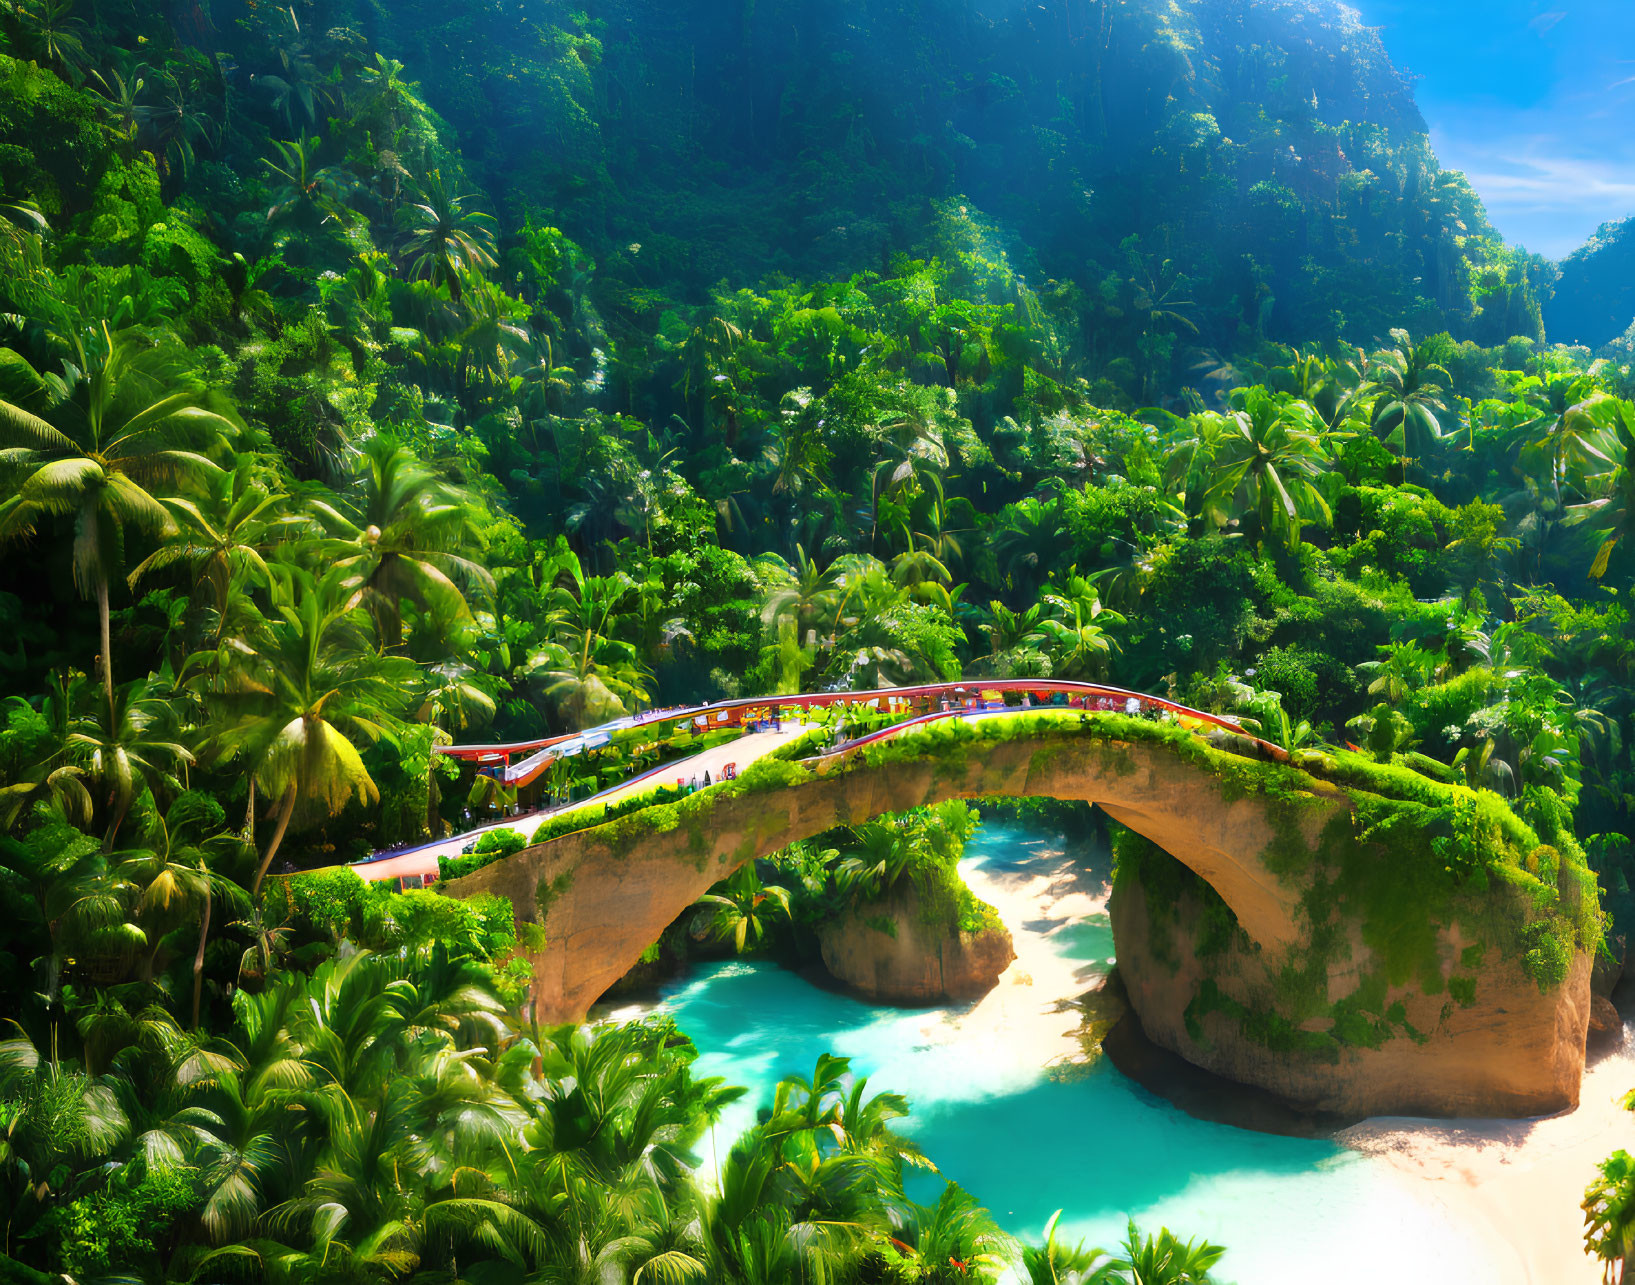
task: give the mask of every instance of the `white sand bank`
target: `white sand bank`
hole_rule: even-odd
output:
[[[1614,1150],[1635,1148],[1635,1116],[1621,1108],[1619,1101],[1635,1084],[1635,1054],[1627,1048],[1598,1062],[1585,1073],[1578,1111],[1540,1119],[1439,1121],[1375,1118],[1342,1133],[1337,1140],[1377,1158],[1423,1201],[1441,1207],[1450,1219],[1485,1229],[1494,1251],[1494,1270],[1482,1276],[1483,1285],[1599,1285],[1600,1269],[1583,1251],[1583,1217],[1578,1205],[1599,1161]]]
[[[1077,1036],[1081,1015],[1070,1003],[1092,986],[1096,972],[1062,955],[1050,943],[1051,936],[1105,911],[1110,888],[1104,881],[1083,868],[1069,852],[1042,847],[1025,873],[986,863],[962,866],[962,875],[974,894],[993,905],[1011,932],[1017,958],[1000,978],[998,984],[970,1010],[949,1019],[940,1038],[982,1038],[1012,1057],[1038,1068],[1081,1059],[1082,1052]]]

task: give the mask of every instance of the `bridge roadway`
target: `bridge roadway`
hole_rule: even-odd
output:
[[[677,780],[702,779],[707,771],[713,782],[720,779],[724,768],[731,763],[740,771],[806,729],[802,723],[785,723],[778,731],[752,732],[734,741],[714,747],[686,759],[665,764],[593,796],[553,809],[546,809],[490,824],[451,838],[405,851],[380,853],[352,867],[366,881],[416,877],[429,880],[438,876],[438,858],[458,856],[466,846],[484,833],[510,829],[529,839],[546,818],[594,806],[616,803],[632,795]]]
[[[1168,712],[1191,724],[1213,727],[1241,736],[1250,736],[1237,722],[1146,694],[1102,685],[1068,681],[1007,679],[958,681],[909,687],[743,698],[699,706],[643,712],[570,735],[524,742],[434,747],[437,753],[475,763],[512,787],[529,784],[556,762],[608,743],[616,732],[668,724],[701,723],[709,729],[775,723],[777,730],[753,730],[733,741],[651,770],[589,798],[479,827],[453,837],[410,849],[379,852],[351,867],[366,880],[437,877],[439,857],[455,856],[482,834],[508,828],[528,838],[546,818],[593,806],[615,803],[673,780],[702,780],[707,772],[714,786],[729,763],[739,772],[806,728],[799,720],[799,711],[840,706],[903,711],[904,719],[847,744],[847,750],[897,734],[906,728],[949,718],[972,718],[998,712],[1004,695],[1035,697],[1039,707],[1049,707],[1052,697],[1064,696],[1073,708],[1132,709]],[[519,753],[527,756],[513,765],[509,756]],[[1266,746],[1276,756],[1278,747]]]

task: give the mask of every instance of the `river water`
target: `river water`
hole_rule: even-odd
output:
[[[1377,1160],[1327,1141],[1272,1136],[1197,1120],[1140,1088],[1103,1059],[1089,1066],[1045,1067],[1050,1055],[1028,1031],[1065,1032],[1077,1024],[1077,1012],[1056,1012],[1053,1001],[1072,999],[1112,962],[1112,934],[1101,902],[1080,896],[1055,897],[1050,889],[1072,863],[1059,839],[1008,823],[984,823],[970,844],[962,868],[973,887],[998,905],[1017,943],[1018,963],[983,1004],[909,1010],[877,1006],[818,987],[769,962],[730,961],[701,966],[665,990],[660,1003],[702,1051],[696,1070],[750,1088],[706,1142],[706,1168],[750,1125],[783,1074],[810,1071],[822,1051],[845,1056],[875,1091],[894,1090],[910,1097],[914,1113],[902,1126],[942,1171],[992,1209],[1008,1232],[1036,1240],[1055,1209],[1063,1210],[1060,1237],[1111,1248],[1132,1216],[1148,1232],[1166,1225],[1184,1237],[1202,1236],[1228,1247],[1218,1278],[1246,1285],[1379,1285],[1438,1285],[1483,1279],[1490,1258],[1474,1229],[1456,1223]],[[937,1181],[928,1178],[917,1199],[934,1199]],[[1029,889],[1031,902],[1011,895]]]

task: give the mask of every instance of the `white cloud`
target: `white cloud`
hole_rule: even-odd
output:
[[[1550,257],[1563,257],[1583,243],[1601,224],[1635,215],[1635,157],[1613,154],[1585,155],[1581,143],[1556,133],[1530,133],[1502,139],[1473,138],[1462,132],[1435,130],[1432,137],[1439,158],[1446,167],[1463,170],[1482,199],[1495,226],[1506,236]]]
[[[1467,176],[1492,209],[1512,208],[1536,212],[1582,209],[1586,204],[1627,203],[1635,211],[1635,176],[1630,167],[1597,160],[1536,153],[1488,167],[1467,169]]]

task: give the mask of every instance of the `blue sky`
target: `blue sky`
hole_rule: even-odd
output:
[[[1635,214],[1635,0],[1350,0],[1369,26],[1380,27],[1394,63],[1417,76],[1416,95],[1443,166],[1464,170],[1486,202],[1493,223],[1507,238],[1541,254],[1560,258],[1581,244],[1601,223]]]

